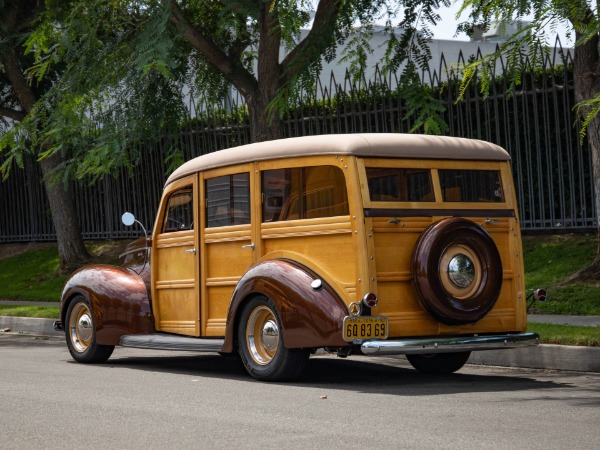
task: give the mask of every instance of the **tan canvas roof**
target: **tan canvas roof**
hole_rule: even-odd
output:
[[[346,155],[372,157],[422,159],[453,159],[458,160],[505,161],[511,159],[507,152],[495,144],[477,140],[450,137],[410,134],[375,133],[371,134],[354,134],[320,135],[292,138],[255,143],[218,151],[192,159],[175,170],[167,180],[167,184],[201,170],[206,170],[236,164],[274,159],[304,156],[327,155]]]

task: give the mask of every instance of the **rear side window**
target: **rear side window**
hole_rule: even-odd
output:
[[[262,185],[263,203],[262,212],[263,222],[269,222],[348,215],[349,211],[346,185],[344,175],[340,168],[333,166],[315,166],[311,167],[268,170],[262,172]]]
[[[206,180],[206,227],[212,227],[247,224],[250,224],[250,185],[248,172],[239,174],[227,175]]]
[[[163,233],[189,230],[193,229],[193,219],[194,215],[193,206],[193,190],[191,186],[177,190],[169,197],[167,211],[163,225]]]
[[[505,199],[501,181],[500,172],[492,170],[438,170],[443,199],[446,202],[490,202],[503,203]]]
[[[371,201],[408,202],[435,202],[435,197],[433,191],[431,177],[431,171],[427,169],[387,168],[371,168],[367,167],[366,169],[370,198]]]

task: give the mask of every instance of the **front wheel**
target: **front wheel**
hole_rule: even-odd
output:
[[[457,352],[455,353],[446,353],[406,355],[408,360],[414,368],[423,373],[440,375],[453,373],[462,368],[469,358],[471,352]]]
[[[250,300],[241,313],[238,329],[238,348],[243,364],[250,375],[259,380],[266,381],[281,381],[296,378],[301,374],[305,367],[309,357],[309,350],[303,349],[289,349],[284,346],[281,320],[274,304],[267,298],[262,296]]]
[[[108,360],[114,350],[114,346],[98,345],[95,338],[95,329],[92,312],[87,299],[82,296],[77,296],[71,303],[67,311],[65,332],[67,344],[69,351],[74,360],[81,363],[102,363]]]

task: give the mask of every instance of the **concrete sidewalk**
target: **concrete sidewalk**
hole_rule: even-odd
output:
[[[473,352],[469,360],[470,364],[492,365],[499,366],[556,370],[590,372],[600,372],[600,347],[586,347],[566,346],[542,344],[536,347],[506,350],[481,351]],[[54,319],[43,319],[0,316],[0,332],[10,332],[29,333],[34,335],[57,336],[63,337],[65,332],[58,332],[53,329]],[[568,324],[573,325],[600,326],[600,316],[563,316],[531,315],[529,321],[534,322]],[[9,302],[0,301],[1,305]],[[48,304],[42,303],[43,306]]]

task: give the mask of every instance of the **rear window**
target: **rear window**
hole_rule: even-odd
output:
[[[505,201],[504,193],[501,182],[500,172],[492,170],[438,170],[443,199],[446,202],[488,202],[501,203]]]
[[[434,202],[435,199],[432,186],[431,175],[431,171],[427,169],[391,168],[371,168],[367,167],[366,171],[370,196],[371,201],[412,202]]]

